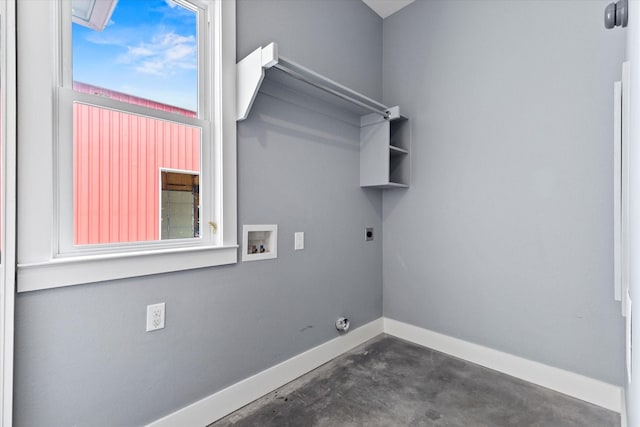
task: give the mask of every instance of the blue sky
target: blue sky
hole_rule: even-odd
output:
[[[118,91],[191,110],[197,110],[197,55],[196,14],[168,0],[119,0],[110,21],[101,33],[73,23],[73,80],[82,82]]]

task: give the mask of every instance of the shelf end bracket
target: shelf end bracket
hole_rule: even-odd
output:
[[[271,43],[265,47],[259,47],[236,64],[236,103],[237,107],[236,116],[237,121],[245,120],[248,116],[264,78],[265,70],[273,66],[278,63],[278,49],[276,43]]]

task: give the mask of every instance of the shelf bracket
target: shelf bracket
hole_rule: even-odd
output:
[[[247,118],[254,102],[265,75],[265,70],[270,68],[278,63],[278,51],[276,43],[271,43],[265,47],[259,47],[236,64],[237,76],[236,96],[237,102],[236,120],[241,121]]]
[[[247,118],[265,77],[266,70],[273,68],[285,73],[294,79],[348,102],[363,110],[372,112],[380,116],[385,120],[392,120],[400,116],[398,109],[389,108],[383,104],[357,92],[303,66],[278,55],[278,47],[276,43],[271,43],[265,47],[258,48],[237,63],[237,85],[236,89],[237,103],[236,120],[241,121]]]

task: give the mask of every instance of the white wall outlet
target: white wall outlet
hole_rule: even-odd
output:
[[[146,329],[147,332],[165,328],[165,303],[159,303],[147,306]]]
[[[295,232],[294,235],[294,250],[300,250],[304,249],[304,232]]]

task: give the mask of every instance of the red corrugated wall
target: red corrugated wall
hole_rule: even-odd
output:
[[[168,168],[193,171],[200,171],[200,129],[173,123],[82,104],[74,104],[74,244],[90,244],[159,240],[159,168]]]

